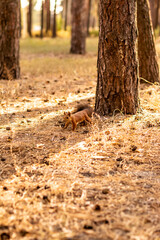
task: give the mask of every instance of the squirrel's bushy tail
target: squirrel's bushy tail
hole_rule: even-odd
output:
[[[86,109],[89,116],[91,116],[93,112],[93,108],[88,104],[78,104],[75,108],[72,113],[73,114]]]

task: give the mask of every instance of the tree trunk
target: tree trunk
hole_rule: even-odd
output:
[[[159,0],[149,0],[151,12],[151,17],[153,28],[154,30],[158,25],[158,18],[159,4]]]
[[[51,26],[50,28],[50,15],[51,17],[50,10],[50,0],[45,0],[46,10],[46,33],[50,30]]]
[[[44,18],[44,4],[42,1],[41,12],[41,30],[40,37],[43,38],[43,32]]]
[[[155,25],[156,23],[156,29],[158,27],[159,17],[159,10],[160,0],[157,0],[156,13],[156,21]]]
[[[97,66],[98,68],[98,75],[96,95],[96,99],[95,110],[98,114],[103,115],[113,114],[117,111],[123,112],[127,114],[135,114],[138,106],[138,66],[136,46],[137,41],[136,10],[136,0],[123,0],[119,1],[115,0],[100,0],[100,4],[99,8],[100,14],[100,28],[99,35],[98,58]]]
[[[7,79],[12,80],[13,78],[16,79],[20,77],[19,55],[19,48],[20,26],[20,1],[18,0],[1,0],[0,3],[0,56],[0,79]]]
[[[65,32],[67,30],[68,18],[68,0],[65,0],[65,17],[64,28]]]
[[[53,17],[53,23],[52,36],[54,39],[57,35],[57,31],[56,24],[56,12],[57,4],[57,0],[55,0],[54,12]]]
[[[32,36],[32,0],[29,0],[29,4],[27,18],[28,22],[27,20],[28,24],[28,33],[31,38]]]
[[[138,38],[138,47],[139,67],[139,76],[149,81],[150,82],[158,82],[159,80],[159,69],[158,65],[156,52],[155,45],[151,20],[149,9],[149,4],[148,0],[138,0],[137,3],[137,15],[138,33],[139,31]]]
[[[90,22],[90,18],[91,10],[92,0],[89,0],[88,5],[88,10],[87,23],[87,36],[89,36],[89,32]]]
[[[86,37],[87,33],[87,16],[88,4],[88,0],[84,0],[78,1],[72,0],[72,5],[71,9],[72,17],[72,22],[71,41],[71,48],[70,52],[76,54],[85,54]]]

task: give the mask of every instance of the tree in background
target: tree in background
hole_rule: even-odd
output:
[[[0,3],[0,50],[1,48],[0,55],[0,79],[9,79],[16,78],[16,79],[20,77],[19,55],[19,48],[20,26],[20,0],[1,0]]]
[[[52,32],[52,36],[54,39],[57,35],[57,29],[56,24],[57,26],[56,16],[57,2],[57,0],[55,0],[54,10],[53,17],[53,25]]]
[[[29,0],[29,3],[27,17],[27,28],[29,36],[32,37],[32,0]]]
[[[46,14],[46,33],[50,30],[51,26],[50,20],[51,16],[50,7],[50,0],[45,0],[45,4]]]
[[[42,0],[41,13],[41,28],[40,37],[43,38],[43,33],[44,19],[44,3]]]
[[[65,0],[65,3],[63,7],[64,7],[63,11],[64,9],[64,30],[66,31],[67,30],[68,20],[68,0]]]
[[[84,54],[85,52],[86,39],[87,31],[87,18],[88,4],[88,0],[84,0],[78,1],[72,0],[71,12],[72,16],[72,22],[71,41],[71,47],[70,52],[76,54]]]
[[[149,4],[148,0],[138,0],[137,3],[137,14],[138,34],[138,47],[139,67],[139,76],[151,82],[158,82],[159,80],[159,70],[155,45],[151,20],[149,8]]]
[[[98,76],[97,83],[96,98],[95,111],[101,115],[113,114],[116,111],[121,111],[127,114],[135,114],[138,106],[138,66],[136,46],[137,38],[136,17],[136,0],[123,0],[119,1],[115,0],[100,0],[99,10],[100,12],[100,28],[99,35],[98,58],[97,67],[98,65]]]
[[[89,0],[88,3],[88,11],[87,24],[87,36],[89,36],[89,32],[90,22],[91,8],[92,4],[92,0]]]
[[[151,12],[151,17],[152,21],[153,29],[156,29],[158,25],[159,10],[160,4],[160,0],[149,0]]]

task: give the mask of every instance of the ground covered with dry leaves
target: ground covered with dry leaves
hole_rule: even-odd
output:
[[[71,126],[63,130],[63,111],[73,110],[77,103],[88,103],[93,107],[95,99],[96,75],[97,39],[90,39],[87,43],[88,54],[84,56],[75,56],[68,54],[69,48],[69,39],[45,40],[23,40],[21,44],[21,79],[16,81],[0,81],[0,108],[1,112],[0,119],[0,239],[4,240],[8,239],[41,240],[53,239],[68,240],[156,240],[160,240],[160,86],[142,84],[140,88],[140,107],[137,114],[133,116],[125,116],[121,112],[115,116],[103,117],[94,116],[92,125],[78,126],[75,132],[71,132]]]

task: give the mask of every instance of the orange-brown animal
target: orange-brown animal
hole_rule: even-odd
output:
[[[66,129],[70,123],[71,125],[72,123],[72,130],[74,131],[76,128],[78,123],[80,123],[84,121],[87,122],[92,123],[91,118],[90,118],[92,115],[93,111],[92,107],[88,106],[90,105],[85,104],[81,104],[79,105],[78,105],[76,109],[75,109],[73,113],[69,112],[68,113],[64,112],[64,117],[65,125],[64,129]]]

